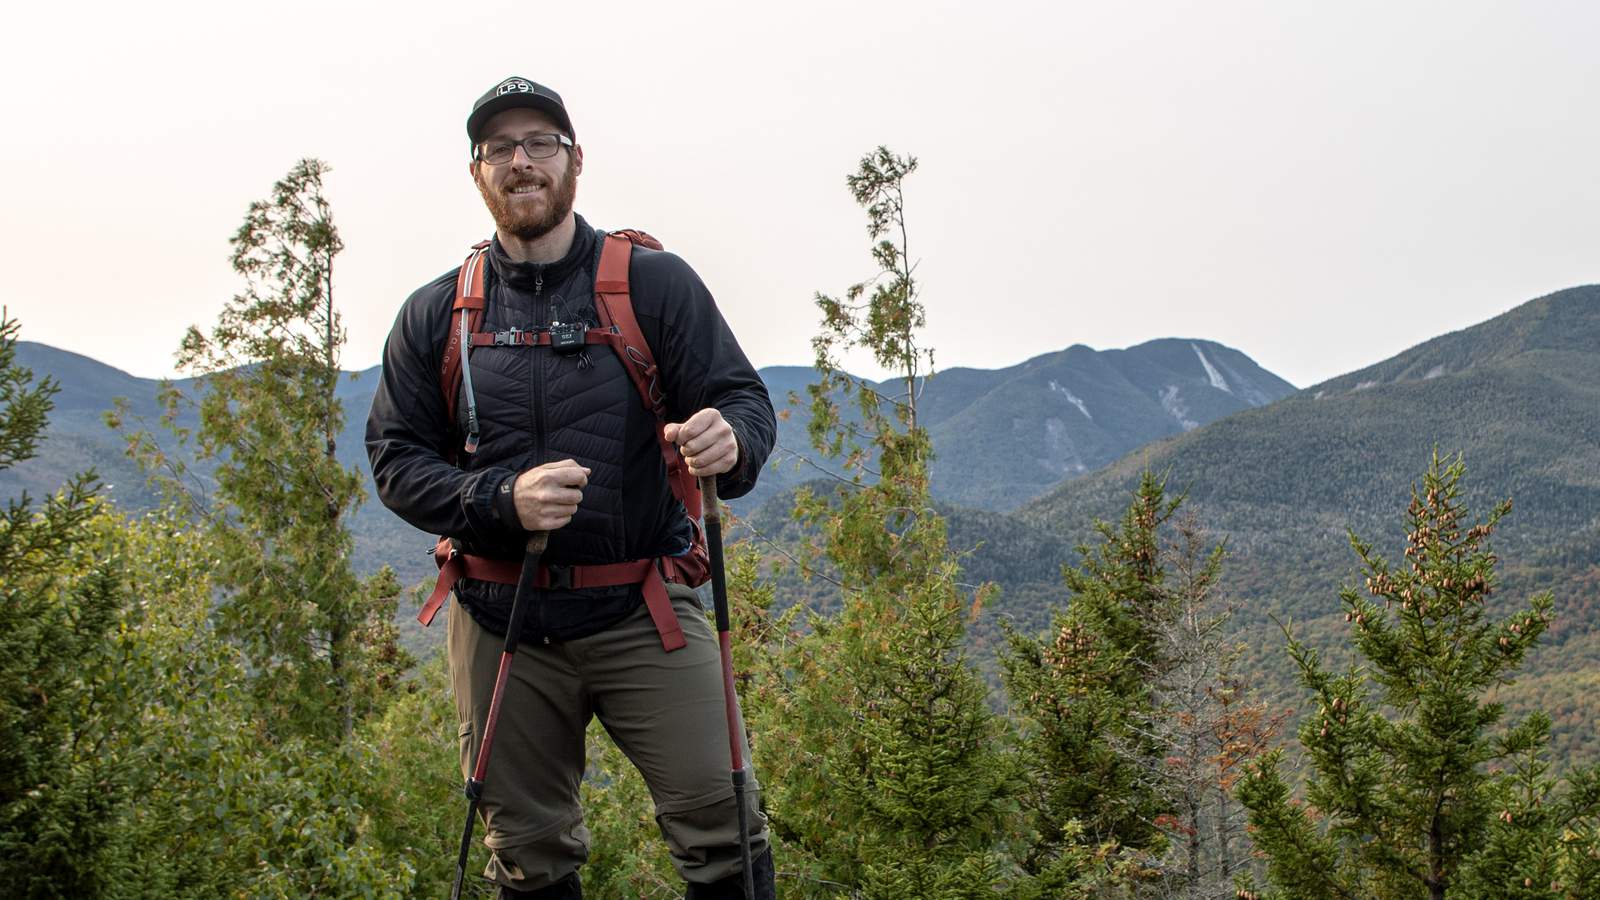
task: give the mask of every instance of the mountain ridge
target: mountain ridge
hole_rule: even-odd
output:
[[[1544,295],[1485,322],[1420,343],[1389,359],[1320,383],[1268,406],[1241,412],[1186,433],[1165,438],[1080,479],[1058,485],[1018,509],[1017,518],[1073,543],[1095,518],[1114,519],[1145,469],[1164,474],[1207,528],[1230,542],[1229,587],[1241,605],[1241,624],[1257,639],[1273,642],[1272,616],[1327,634],[1338,627],[1339,591],[1358,569],[1347,537],[1352,531],[1392,559],[1400,559],[1403,515],[1412,490],[1434,453],[1462,456],[1468,469],[1462,492],[1471,516],[1482,517],[1499,501],[1512,498],[1513,508],[1496,533],[1495,549],[1506,562],[1504,583],[1515,594],[1554,590],[1558,617],[1548,640],[1561,650],[1541,652],[1576,671],[1600,667],[1590,650],[1600,646],[1600,381],[1600,286],[1584,286]]]

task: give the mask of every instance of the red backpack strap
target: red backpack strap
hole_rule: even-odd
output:
[[[698,479],[691,475],[678,450],[665,436],[665,395],[656,361],[634,314],[629,283],[629,269],[634,243],[652,249],[661,249],[660,243],[645,233],[631,230],[606,234],[601,253],[595,283],[597,313],[602,327],[615,328],[621,339],[618,351],[644,405],[657,419],[656,433],[667,469],[669,484],[675,497],[683,504],[691,519],[698,520],[703,512]]]
[[[626,237],[632,244],[645,247],[652,250],[664,250],[663,244],[647,232],[637,229],[624,229],[609,233],[610,236]]]
[[[490,241],[482,241],[475,245],[459,270],[451,314],[449,332],[441,360],[440,387],[445,405],[447,428],[453,436],[456,432],[459,388],[463,379],[462,356],[470,350],[470,339],[464,344],[462,338],[463,333],[470,335],[479,328],[486,304],[484,271],[487,266],[486,254]],[[475,430],[468,438],[474,445],[466,448],[469,453],[475,449]],[[453,447],[449,458],[455,462],[460,452]]]

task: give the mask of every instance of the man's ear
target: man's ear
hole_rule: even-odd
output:
[[[583,167],[583,153],[582,146],[575,144],[572,149],[574,164],[574,175],[580,175]]]
[[[469,173],[476,182],[478,171],[479,161],[475,159],[469,161]]]

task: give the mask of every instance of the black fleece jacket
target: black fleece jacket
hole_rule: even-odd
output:
[[[482,441],[455,466],[447,458],[466,430],[466,380],[458,392],[457,429],[449,428],[440,385],[441,354],[448,338],[457,269],[416,290],[401,309],[385,346],[381,379],[368,417],[366,442],[379,497],[392,511],[424,531],[455,537],[469,553],[519,560],[525,538],[506,489],[519,472],[567,457],[593,469],[578,512],[567,526],[552,533],[544,560],[551,565],[600,564],[682,553],[691,534],[687,516],[671,494],[655,433],[655,424],[617,355],[602,343],[567,357],[544,347],[479,347],[468,360]],[[635,247],[630,267],[631,297],[640,327],[662,373],[668,421],[681,422],[702,408],[717,408],[734,429],[741,459],[736,469],[717,478],[721,497],[740,497],[751,489],[775,442],[776,422],[769,395],[699,277],[675,254]],[[596,323],[592,286],[602,240],[580,216],[572,249],[561,261],[545,264],[515,263],[495,241],[490,248],[483,331],[548,327],[552,321]],[[591,634],[617,622],[642,601],[637,585],[612,588],[538,591],[522,636],[525,641],[565,640]],[[457,587],[456,597],[485,628],[504,634],[515,587],[464,579]]]

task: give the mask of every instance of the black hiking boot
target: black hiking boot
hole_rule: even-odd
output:
[[[770,847],[752,860],[752,873],[755,892],[754,898],[745,898],[742,873],[736,873],[712,883],[704,884],[690,883],[684,900],[775,900],[775,873],[772,855]]]
[[[497,895],[498,900],[582,900],[581,880],[575,872],[560,881],[534,891],[521,891],[501,885]]]

